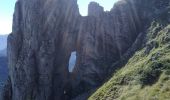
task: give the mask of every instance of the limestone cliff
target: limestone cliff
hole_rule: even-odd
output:
[[[170,22],[167,20],[169,16],[167,16],[169,11],[168,10],[163,14],[162,12],[160,17],[158,17],[153,20],[148,29],[147,27],[145,41],[142,46],[140,50],[136,51],[134,55],[129,59],[125,65],[114,73],[109,80],[104,85],[97,89],[89,99],[90,100],[169,100],[170,96]],[[113,64],[112,67],[119,64],[122,61],[118,61],[118,63]],[[132,50],[133,51],[131,48],[130,51]]]
[[[67,85],[68,77],[69,72],[68,71],[67,66],[70,53],[75,48],[74,46],[76,38],[77,30],[76,28],[79,16],[79,13],[76,1],[74,0],[18,0],[16,4],[15,9],[13,20],[13,29],[12,33],[8,38],[8,58],[9,64],[8,62],[9,70],[9,81],[12,86],[11,90],[12,94],[7,97],[11,97],[10,100],[58,100],[63,99],[68,97],[64,96],[64,92]],[[10,94],[3,94],[8,96]]]
[[[151,1],[143,0],[121,0],[115,4],[111,11],[107,12],[104,12],[102,7],[98,4],[94,2],[89,4],[88,16],[84,17],[80,16],[77,4],[77,0],[18,0],[16,4],[13,20],[13,30],[8,39],[8,55],[9,77],[8,82],[5,87],[2,100],[56,100],[87,99],[89,96],[91,91],[101,85],[106,79],[119,66],[112,66],[112,64],[121,61],[126,62],[133,53],[141,46],[147,24],[159,13],[161,13],[165,10],[168,0],[149,0]],[[76,51],[77,58],[75,67],[70,74],[68,69],[69,59],[72,51]],[[161,6],[156,4],[166,5],[165,7]]]

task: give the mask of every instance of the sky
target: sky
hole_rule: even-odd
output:
[[[88,8],[88,4],[93,1],[97,2],[98,3],[102,6],[103,6],[105,11],[110,11],[110,10],[113,6],[116,1],[119,1],[117,0],[78,0],[78,2],[80,13],[82,16],[86,16],[87,14]]]
[[[7,34],[11,33],[12,29],[12,20],[14,9],[15,4],[16,0],[0,0],[0,35]],[[117,0],[78,0],[78,2],[80,13],[82,16],[86,16],[87,15],[87,11],[89,2],[93,1],[97,2],[102,6],[103,6],[105,11],[109,11],[113,6],[116,1],[119,1]]]
[[[16,0],[0,0],[0,34],[9,34],[12,30],[12,18],[14,10],[14,7]]]

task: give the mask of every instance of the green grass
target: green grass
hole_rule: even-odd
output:
[[[153,22],[150,27],[147,31],[147,42],[145,47],[139,51],[135,53],[133,57],[130,59],[126,65],[115,73],[111,79],[107,82],[92,95],[89,99],[90,100],[114,100],[112,99],[119,100],[169,100],[170,98],[170,25],[164,26],[160,24],[157,22]]]

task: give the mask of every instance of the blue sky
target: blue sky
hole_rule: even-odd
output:
[[[93,1],[97,2],[102,6],[103,6],[105,11],[110,11],[110,10],[113,6],[116,1],[119,1],[117,0],[78,0],[79,10],[80,10],[80,14],[84,16],[87,15],[87,11],[89,2]]]
[[[14,7],[16,0],[0,0],[0,34],[7,34],[11,32],[12,28],[12,19],[14,8]]]
[[[12,20],[14,9],[14,7],[16,0],[0,0],[0,35],[3,34],[9,34],[12,30]],[[87,11],[89,2],[93,1],[97,2],[102,6],[103,6],[105,10],[110,10],[113,6],[113,4],[117,1],[119,0],[78,0],[79,9],[82,16],[83,14],[83,16],[87,15]]]

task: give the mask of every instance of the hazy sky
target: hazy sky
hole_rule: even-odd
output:
[[[7,34],[11,32],[12,23],[12,19],[13,13],[15,2],[17,0],[0,0],[0,34]]]
[[[12,30],[12,18],[14,10],[14,7],[16,0],[0,0],[0,35],[3,34],[9,34]],[[114,2],[119,1],[117,0],[78,0],[79,9],[82,16],[83,14],[83,16],[87,15],[87,10],[89,2],[94,1],[98,2],[99,4],[103,6],[105,10],[110,10],[113,6]]]

